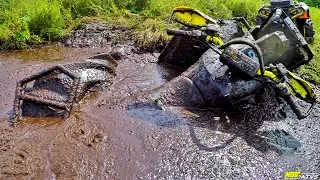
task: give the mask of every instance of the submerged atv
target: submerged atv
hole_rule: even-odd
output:
[[[256,20],[257,20],[257,24],[260,25],[265,21],[274,9],[281,8],[291,19],[296,25],[300,32],[305,38],[308,42],[313,42],[315,32],[313,27],[313,23],[310,16],[309,7],[305,3],[301,2],[295,2],[292,0],[270,0],[270,4],[262,6],[259,11]]]
[[[174,106],[205,109],[216,108],[231,108],[237,106],[243,106],[247,103],[254,103],[260,91],[267,84],[277,91],[278,96],[285,99],[300,119],[305,117],[309,114],[316,102],[316,95],[310,84],[289,71],[294,69],[310,61],[314,57],[307,43],[290,18],[280,9],[273,10],[264,23],[259,27],[251,28],[244,18],[236,18],[231,21],[217,21],[196,10],[186,7],[176,7],[172,13],[169,22],[177,23],[174,27],[181,25],[181,29],[167,29],[168,34],[175,35],[160,55],[158,63],[165,63],[177,66],[185,71],[182,74],[152,91],[148,91],[142,99],[148,103],[154,103],[159,107]],[[99,89],[111,85],[117,63],[113,58],[107,55],[101,55],[90,58],[86,61],[54,67],[20,81],[17,85],[14,112],[16,122],[20,116],[35,117],[69,117],[75,102],[79,102],[86,92]],[[303,114],[295,104],[294,96],[312,104],[309,111]],[[248,30],[247,34],[237,25],[238,21],[244,23]]]

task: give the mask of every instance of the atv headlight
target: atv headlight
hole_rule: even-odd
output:
[[[262,16],[266,18],[270,15],[270,10],[268,9],[260,9],[258,13]]]
[[[305,11],[303,8],[295,8],[291,10],[290,11],[290,15],[292,19],[294,19],[303,15]]]

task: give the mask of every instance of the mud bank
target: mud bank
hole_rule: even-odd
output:
[[[299,121],[287,107],[285,117],[281,114],[277,113],[270,117],[265,117],[260,114],[244,114],[200,110],[171,107],[161,110],[151,104],[134,104],[142,95],[151,92],[179,74],[180,70],[160,66],[155,63],[159,54],[155,53],[137,53],[136,49],[131,43],[124,44],[112,38],[108,40],[95,40],[96,35],[90,36],[74,35],[67,44],[80,48],[46,47],[39,50],[34,50],[0,53],[0,100],[0,179],[140,179],[282,179],[285,171],[297,171],[313,173],[320,172],[320,124],[319,120],[320,112],[319,103],[308,118]],[[9,121],[12,115],[15,83],[25,77],[57,64],[76,62],[99,53],[111,53],[119,55],[119,65],[116,70],[117,74],[114,80],[114,84],[107,90],[88,95],[76,109],[68,120],[44,118],[40,119],[23,119],[17,127],[11,127]],[[86,48],[83,44],[89,38],[93,39]],[[262,106],[257,106],[257,111]],[[97,30],[98,34],[103,31]]]
[[[109,25],[102,23],[96,23],[94,24],[84,24],[82,25],[68,36],[64,41],[64,44],[69,47],[100,47],[105,46],[103,47],[109,46],[113,44],[118,43],[122,40],[123,43],[126,40],[128,40],[128,36],[125,34],[129,31],[125,28],[107,26]],[[120,37],[123,37],[123,39],[120,39]]]

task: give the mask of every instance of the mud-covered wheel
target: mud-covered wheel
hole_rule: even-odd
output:
[[[304,28],[304,32],[305,38],[308,43],[312,43],[314,41],[314,37],[315,33],[312,20],[311,19],[307,19],[305,22]]]
[[[210,48],[205,44],[206,40],[201,38],[174,36],[161,53],[159,57],[158,63],[167,63],[178,67],[184,69],[188,69],[192,65],[198,61],[202,54]],[[220,27],[218,31],[219,35],[223,42],[227,42],[231,40],[238,37],[242,37],[244,34],[242,30],[235,21],[226,21],[222,20],[218,22]],[[193,30],[193,28],[186,27],[182,27],[181,30]]]
[[[202,40],[198,38],[189,37],[175,36],[172,39],[161,53],[159,57],[158,63],[163,63],[163,62],[185,69],[189,68],[191,65],[195,63],[208,48],[205,43],[205,39]],[[189,31],[193,30],[192,28],[184,27],[182,27],[181,30]]]

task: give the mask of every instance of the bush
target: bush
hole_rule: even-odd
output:
[[[50,41],[59,40],[65,35],[66,24],[65,22],[69,19],[65,19],[65,15],[62,11],[62,4],[58,0],[54,0],[50,3],[47,2],[49,1],[36,1],[33,3],[29,2],[25,0],[24,2],[26,3],[30,3],[33,5],[26,5],[26,6],[36,9],[32,11],[31,11],[29,15],[29,20],[28,24],[30,33],[32,34],[39,35],[40,37]]]

